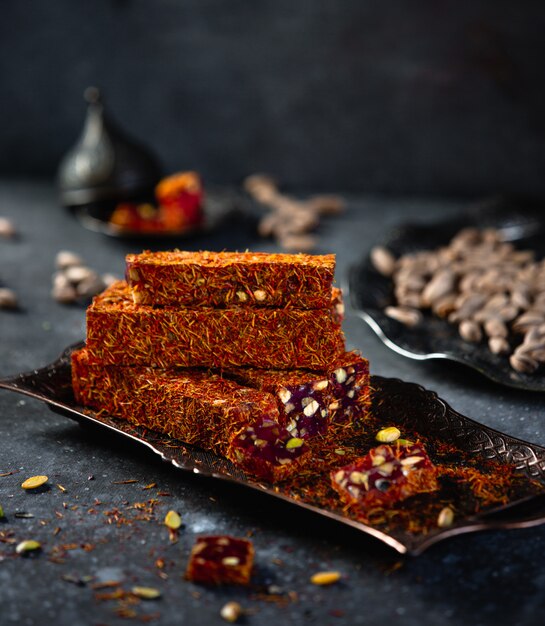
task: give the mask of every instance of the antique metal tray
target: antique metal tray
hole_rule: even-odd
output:
[[[492,460],[511,466],[521,474],[506,503],[482,509],[478,514],[462,510],[461,505],[454,503],[461,513],[456,516],[454,524],[447,528],[434,527],[426,533],[412,532],[405,528],[389,529],[360,522],[348,516],[341,507],[323,508],[281,493],[270,485],[251,480],[225,459],[157,433],[133,427],[124,421],[85,410],[76,404],[72,393],[70,377],[70,355],[72,350],[82,345],[68,347],[55,362],[43,368],[0,380],[0,387],[30,396],[45,402],[50,409],[84,424],[120,434],[139,444],[147,447],[177,469],[232,482],[270,495],[357,529],[374,537],[401,553],[418,554],[438,541],[460,534],[487,529],[525,527],[545,523],[545,448],[519,440],[484,426],[454,411],[433,392],[415,384],[376,376],[372,377],[373,396],[372,411],[373,417],[386,424],[396,424],[432,441],[445,442],[454,451],[455,461],[463,465],[468,460],[479,465],[485,465]],[[410,512],[412,506],[409,498],[406,509]]]
[[[534,391],[545,391],[545,367],[532,374],[518,373],[510,367],[507,356],[492,354],[484,343],[470,343],[461,339],[456,326],[425,312],[425,322],[410,328],[388,317],[384,312],[385,307],[395,303],[392,282],[389,278],[383,276],[373,267],[368,254],[350,269],[346,289],[349,293],[349,301],[354,310],[373,330],[386,346],[404,356],[418,360],[445,359],[456,361],[470,367],[496,382],[507,386]],[[502,202],[476,208],[459,217],[432,224],[409,224],[400,226],[392,232],[380,243],[398,256],[419,250],[432,249],[447,244],[458,231],[467,226],[490,227],[500,229],[505,239],[514,243],[518,249],[533,249],[539,259],[545,254],[545,228],[544,207],[539,203],[535,204],[524,201],[519,204]]]

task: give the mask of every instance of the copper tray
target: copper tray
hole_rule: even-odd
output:
[[[376,376],[372,377],[373,394],[372,411],[375,416],[384,418],[384,423],[401,425],[405,424],[424,436],[447,442],[453,445],[462,458],[470,458],[484,464],[489,460],[495,460],[515,467],[523,476],[507,504],[484,510],[478,514],[459,516],[451,528],[435,528],[425,534],[413,533],[403,529],[389,531],[359,522],[344,515],[340,506],[337,510],[324,509],[292,498],[276,491],[269,485],[250,479],[225,459],[154,432],[136,428],[121,420],[100,415],[76,405],[72,392],[70,377],[70,353],[82,343],[66,349],[57,360],[44,368],[6,378],[0,380],[0,387],[21,393],[45,402],[51,410],[71,418],[84,425],[90,425],[120,434],[150,449],[178,469],[239,484],[265,493],[357,529],[380,540],[400,553],[417,555],[438,541],[460,534],[482,530],[521,528],[545,523],[545,448],[514,438],[482,425],[456,412],[434,393],[416,384]]]

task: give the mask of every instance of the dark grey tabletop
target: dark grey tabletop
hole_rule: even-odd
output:
[[[545,548],[545,527],[464,535],[436,545],[419,557],[403,557],[371,538],[244,489],[174,470],[142,448],[98,435],[49,410],[43,403],[0,389],[0,503],[7,518],[0,521],[0,624],[122,624],[149,621],[160,624],[221,624],[220,609],[227,600],[237,600],[248,612],[242,621],[249,624],[415,624],[542,624],[545,605],[545,574],[541,561]],[[123,275],[125,253],[142,249],[142,243],[117,240],[87,231],[58,206],[52,184],[4,181],[0,185],[0,215],[14,219],[21,236],[14,240],[0,241],[0,282],[18,293],[21,311],[0,313],[0,377],[40,367],[54,360],[65,346],[85,338],[85,308],[58,304],[49,297],[55,254],[63,248],[79,253],[95,270]],[[458,365],[441,362],[415,362],[393,353],[381,344],[370,329],[349,310],[344,324],[348,344],[370,358],[372,373],[417,382],[435,391],[457,410],[492,427],[535,443],[545,444],[544,396],[503,388]],[[440,219],[462,209],[463,203],[353,197],[344,216],[327,220],[322,226],[320,252],[336,252],[338,261],[337,281],[343,283],[348,267],[399,221]],[[204,533],[250,536],[255,546],[257,567],[252,588],[201,588],[183,579],[188,553],[197,535]],[[246,249],[277,251],[273,244],[255,238],[252,221],[238,218],[219,231],[190,240],[167,244],[194,249]],[[95,589],[97,584],[115,580],[126,590],[135,585],[154,586],[162,591],[161,600],[133,604],[101,596],[112,589]],[[178,543],[170,543],[162,521],[169,508],[181,512],[184,524]],[[35,558],[15,557],[11,539],[39,539],[45,549]],[[322,588],[310,584],[309,575],[320,570],[339,570],[343,576],[341,584]],[[48,474],[50,489],[32,495],[19,488],[24,477]],[[133,505],[157,499],[151,516]],[[157,559],[164,559],[164,568],[157,567]],[[34,517],[15,517],[24,511]],[[143,491],[152,482],[158,486]]]

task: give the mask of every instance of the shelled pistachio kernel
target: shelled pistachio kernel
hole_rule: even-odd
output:
[[[220,616],[226,621],[232,623],[236,622],[242,614],[243,610],[240,604],[236,602],[232,601],[225,604],[222,608],[220,612]]]
[[[15,236],[17,234],[16,229],[11,220],[4,217],[0,217],[0,237],[10,238]]]
[[[454,514],[453,510],[449,507],[444,507],[440,512],[437,519],[437,526],[441,528],[445,528],[451,526],[454,520]]]
[[[290,439],[289,439],[286,444],[286,449],[290,450],[298,448],[304,445],[304,440],[300,438],[294,437]]]
[[[47,483],[48,477],[44,475],[37,475],[39,476],[34,476],[27,479],[21,484],[21,487],[26,490],[36,489],[42,486]]]
[[[138,586],[134,586],[131,590],[132,594],[142,599],[147,600],[152,600],[157,599],[161,597],[161,593],[158,589],[151,587]]]
[[[25,553],[36,551],[41,549],[41,543],[35,540],[25,540],[16,545],[15,549],[17,554],[27,554]]]
[[[0,309],[16,309],[18,306],[18,301],[16,293],[12,290],[7,288],[0,288]]]
[[[171,530],[178,530],[182,524],[182,520],[180,515],[176,511],[170,510],[166,515],[164,520],[164,524]]]
[[[258,289],[253,292],[254,297],[256,300],[261,302],[265,300],[267,296],[266,292],[264,290]]]
[[[314,574],[310,579],[311,583],[316,585],[323,586],[332,584],[339,581],[341,577],[340,572],[336,571],[322,571]]]
[[[56,267],[63,270],[73,266],[81,266],[85,264],[82,258],[74,252],[66,250],[62,250],[57,253],[56,257],[55,262]]]
[[[382,443],[390,443],[395,441],[400,438],[401,433],[399,429],[395,427],[388,427],[380,430],[376,435],[376,440]]]

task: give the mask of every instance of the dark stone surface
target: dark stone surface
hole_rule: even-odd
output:
[[[416,558],[404,558],[370,538],[264,497],[164,466],[151,454],[132,445],[101,437],[48,410],[46,405],[0,389],[0,473],[15,471],[13,475],[0,477],[0,502],[8,519],[0,521],[0,534],[12,530],[16,539],[37,538],[44,543],[44,552],[34,558],[14,557],[12,545],[0,542],[0,624],[7,625],[135,624],[116,615],[117,601],[96,601],[93,589],[64,581],[62,575],[93,576],[95,581],[120,580],[126,590],[135,584],[158,586],[164,597],[135,607],[139,616],[160,612],[159,624],[221,624],[220,607],[232,598],[255,612],[245,617],[246,624],[366,624],[453,625],[540,624],[545,606],[545,576],[541,560],[545,549],[545,527],[467,535],[443,542]],[[52,361],[65,346],[84,337],[84,308],[58,305],[49,296],[54,257],[58,249],[70,249],[82,255],[96,270],[122,273],[125,252],[141,250],[142,244],[124,242],[88,232],[57,206],[52,186],[40,183],[0,183],[0,214],[14,218],[21,235],[16,241],[0,241],[0,276],[3,284],[19,292],[21,312],[0,312],[0,376],[33,369]],[[421,363],[405,359],[387,350],[364,324],[349,313],[345,326],[349,345],[370,357],[373,373],[416,381],[435,391],[459,411],[510,434],[544,444],[543,396],[500,388],[466,369],[443,362]],[[257,553],[256,585],[275,585],[298,594],[298,600],[284,607],[258,599],[256,589],[203,589],[182,580],[191,544],[199,533],[251,534]],[[390,200],[352,196],[348,212],[324,226],[321,251],[338,253],[338,280],[343,280],[347,267],[402,218],[436,220],[461,208],[456,202]],[[246,220],[200,239],[178,242],[181,247],[220,249],[241,248],[274,251],[273,244],[257,240]],[[108,524],[107,512],[119,507],[128,518],[139,512],[126,506],[156,497],[159,501],[153,521],[136,521],[131,525]],[[170,544],[161,519],[170,508],[180,511],[185,525],[177,544]],[[326,589],[310,585],[309,574],[326,568],[343,572],[343,582]],[[19,487],[24,477],[47,473],[50,488],[42,493],[28,494]],[[50,562],[55,545],[93,543],[96,549],[88,552],[80,548],[68,551],[63,563]],[[167,580],[159,579],[154,561],[165,557]],[[32,512],[34,519],[15,518],[15,512]],[[142,491],[142,487],[154,481],[158,488]],[[128,479],[140,481],[133,484],[113,484]]]
[[[545,52],[543,3],[477,0],[466,2],[417,0],[381,2],[362,0],[295,2],[288,0],[259,0],[254,2],[206,0],[96,0],[91,3],[57,0],[53,3],[3,0],[0,24],[0,80],[2,88],[0,135],[0,172],[7,174],[53,174],[62,154],[76,139],[83,121],[82,89],[91,84],[102,86],[114,117],[159,153],[169,171],[194,167],[213,183],[232,183],[257,170],[272,171],[287,185],[405,193],[437,193],[544,192],[545,143],[543,61]]]

